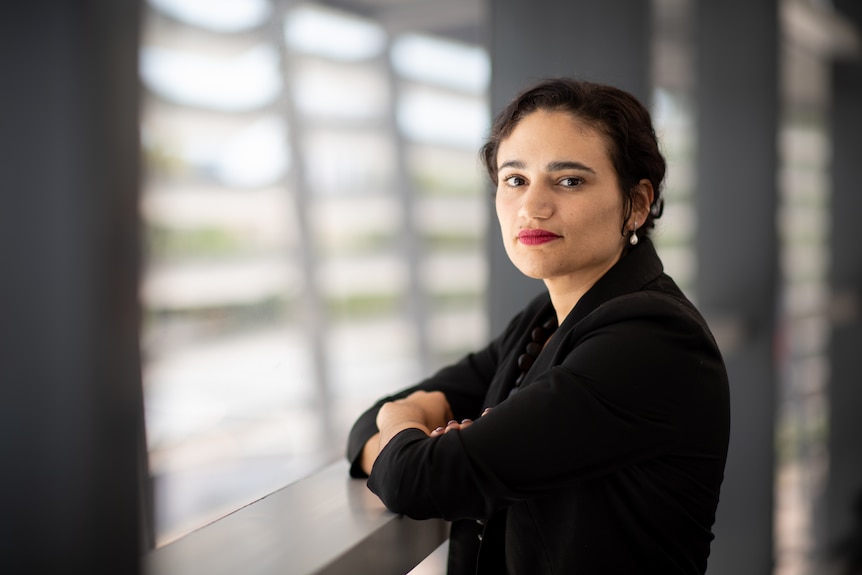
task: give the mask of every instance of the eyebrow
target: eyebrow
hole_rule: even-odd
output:
[[[594,174],[596,173],[594,169],[580,162],[560,160],[561,161],[552,161],[547,166],[547,171],[554,172],[568,170],[577,170],[589,172]],[[498,167],[498,172],[499,172],[506,168],[523,169],[527,166],[521,160],[511,160],[506,162],[505,162]]]

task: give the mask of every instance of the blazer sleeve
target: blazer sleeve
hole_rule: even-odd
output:
[[[456,419],[477,418],[486,406],[484,402],[489,386],[498,368],[502,351],[508,344],[509,339],[517,334],[519,324],[528,312],[529,308],[515,316],[504,331],[484,349],[469,354],[456,363],[441,369],[432,376],[418,384],[381,399],[361,415],[354,424],[348,436],[346,459],[351,463],[350,475],[357,478],[368,477],[359,466],[361,452],[366,442],[377,432],[376,417],[380,408],[384,403],[405,397],[417,390],[432,391],[442,391],[445,395]]]
[[[608,302],[579,323],[577,328],[566,334],[561,361],[464,430],[430,438],[417,430],[403,430],[382,450],[367,484],[391,510],[417,518],[440,517],[451,519],[488,517],[493,510],[516,501],[543,496],[558,488],[608,475],[617,470],[671,453],[692,457],[723,458],[726,451],[727,381],[721,357],[708,330],[695,316],[674,301],[642,293]]]

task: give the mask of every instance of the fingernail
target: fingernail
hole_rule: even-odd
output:
[[[457,424],[457,421],[453,419],[448,422],[447,425],[450,425]]]
[[[472,423],[472,420],[468,418],[469,419],[463,419],[461,423],[463,424]]]
[[[445,429],[441,426],[442,427],[438,427],[433,431],[436,432],[440,432],[444,430]]]

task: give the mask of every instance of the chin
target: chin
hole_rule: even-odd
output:
[[[525,276],[532,279],[541,280],[545,279],[547,276],[547,274],[541,272],[541,271],[534,268],[526,268],[522,266],[517,266],[516,264],[516,268]]]

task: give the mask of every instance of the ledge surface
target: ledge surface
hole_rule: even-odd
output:
[[[147,575],[184,575],[189,573],[262,575],[276,573],[337,575],[351,573],[402,574],[410,570],[436,549],[448,537],[448,524],[442,520],[417,521],[388,512],[377,497],[366,488],[365,481],[348,478],[348,463],[341,461],[329,465],[317,473],[275,492],[215,522],[151,552],[144,557],[143,572]]]

